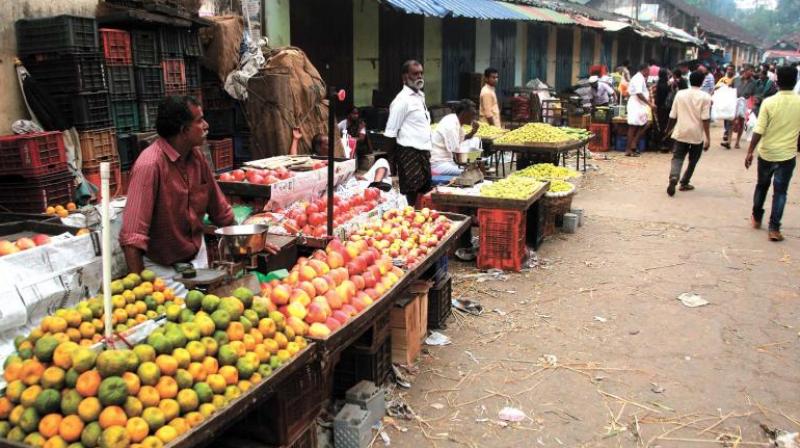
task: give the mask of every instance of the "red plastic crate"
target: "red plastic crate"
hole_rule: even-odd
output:
[[[480,245],[477,260],[477,268],[482,269],[488,269],[493,268],[507,270],[520,271],[526,251],[526,215],[525,211],[494,209],[478,209],[478,216],[480,231],[479,241]]]
[[[589,141],[588,146],[589,150],[593,152],[605,152],[610,150],[610,124],[590,124],[589,131],[593,133],[594,137]]]
[[[110,162],[109,192],[110,191],[112,197],[114,197],[122,194],[123,181],[120,163],[117,159]],[[101,191],[101,182],[100,167],[99,163],[86,166],[85,164],[81,171],[86,181],[97,187],[96,198],[99,202],[102,198]]]
[[[131,37],[129,32],[124,30],[105,28],[99,29],[105,61],[107,65],[132,65]]]
[[[67,171],[67,158],[62,132],[55,131],[20,135],[9,135],[0,137],[0,175],[38,176]]]
[[[187,82],[186,77],[185,64],[183,59],[163,59],[161,63],[164,82],[165,93],[168,95],[173,95],[186,94],[187,90]]]
[[[116,133],[114,128],[107,128],[105,129],[82,131],[78,132],[80,143],[83,164],[91,164],[110,160],[118,155],[117,150]]]
[[[230,137],[225,139],[215,140],[207,140],[212,158],[214,169],[218,172],[231,170],[233,167],[234,152],[233,141]]]
[[[0,184],[0,205],[5,209],[16,212],[37,213],[43,213],[49,204],[66,204],[72,201],[74,188],[74,177],[67,171],[55,174],[35,177],[18,182],[5,182]]]

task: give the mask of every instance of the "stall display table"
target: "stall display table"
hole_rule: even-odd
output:
[[[575,150],[576,152],[576,169],[580,171],[580,166],[581,156],[583,156],[583,171],[586,172],[587,156],[587,146],[590,140],[588,137],[587,139],[570,141],[557,143],[535,143],[535,142],[524,144],[499,144],[495,141],[493,144],[494,151],[508,151],[523,154],[532,154],[552,156],[556,163],[566,166],[566,157],[569,152]]]

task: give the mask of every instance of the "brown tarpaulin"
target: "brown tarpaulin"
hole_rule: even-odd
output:
[[[310,62],[303,51],[294,47],[284,47],[268,50],[265,54],[266,64],[259,72],[248,81],[248,99],[243,103],[251,131],[250,150],[253,159],[257,159],[288,154],[292,138],[292,127],[300,127],[303,135],[298,151],[300,154],[310,152],[312,138],[317,134],[327,134],[328,102],[325,98],[326,86],[318,71]],[[335,156],[343,157],[339,134],[335,131]]]
[[[205,45],[204,52],[201,62],[206,68],[218,75],[220,82],[224,83],[228,74],[239,68],[239,62],[240,48],[243,37],[244,26],[242,16],[215,16],[206,18],[215,23],[210,27],[200,30],[202,41]]]

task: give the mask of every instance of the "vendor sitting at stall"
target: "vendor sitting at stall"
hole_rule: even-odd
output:
[[[614,90],[609,84],[602,80],[597,76],[591,76],[589,79],[589,84],[591,88],[592,96],[592,107],[606,107],[615,102],[616,94]]]
[[[213,173],[199,147],[204,143],[209,127],[203,116],[201,105],[192,96],[175,96],[165,98],[158,107],[156,127],[159,138],[139,155],[132,170],[119,240],[130,272],[138,273],[146,268],[155,272],[157,276],[164,278],[178,296],[184,290],[183,285],[171,281],[177,272],[173,265],[190,262],[196,269],[209,267],[204,238],[203,217],[207,214],[214,225],[225,226],[235,223],[232,209],[216,182]],[[274,252],[275,248],[271,245],[267,250]]]
[[[374,187],[386,192],[392,189],[392,181],[389,176],[390,172],[388,160],[380,157],[365,174],[356,176],[357,179],[366,183],[363,187]],[[317,134],[312,139],[312,153],[321,156],[328,156],[329,142],[328,136],[321,134]],[[290,147],[290,155],[297,155],[297,150],[299,143],[303,136],[300,128],[294,128],[292,132],[293,140]]]
[[[360,119],[358,107],[351,106],[348,111],[347,118],[339,122],[337,126],[342,136],[345,143],[350,151],[346,153],[351,158],[355,158],[358,153],[367,143],[366,123]]]
[[[431,172],[433,176],[459,176],[463,170],[454,161],[453,157],[464,140],[472,138],[478,130],[479,124],[475,121],[476,109],[475,105],[470,99],[464,99],[459,102],[454,112],[443,117],[436,127],[431,138],[432,147],[430,160],[431,164]],[[472,125],[470,133],[465,136],[463,125]]]

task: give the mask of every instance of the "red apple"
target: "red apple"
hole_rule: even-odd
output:
[[[15,243],[18,249],[23,250],[32,249],[30,248],[36,247],[36,245],[32,239],[25,237],[18,239]]]
[[[50,243],[50,236],[45,234],[35,234],[32,239],[36,246],[39,246]]]
[[[341,324],[336,318],[330,317],[323,323],[331,330],[331,332],[337,331],[336,330],[342,326],[342,322]]]

